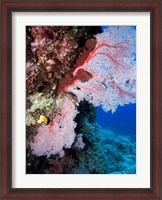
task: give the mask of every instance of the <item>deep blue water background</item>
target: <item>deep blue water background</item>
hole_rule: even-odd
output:
[[[102,30],[103,32],[104,30],[105,29],[109,27],[110,26],[101,26]],[[136,29],[136,26],[130,26],[134,29]]]
[[[103,111],[101,107],[96,108],[96,121],[100,126],[104,128],[108,128],[122,135],[135,135],[136,133],[136,104],[127,104],[129,105],[120,106],[118,107],[116,112],[112,113],[111,111],[107,112]]]

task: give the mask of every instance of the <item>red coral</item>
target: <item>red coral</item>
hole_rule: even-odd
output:
[[[89,55],[91,55],[91,52],[94,48],[96,44],[96,39],[93,38],[88,40],[87,41],[84,48],[83,47],[83,51],[80,57],[76,60],[76,64],[74,66],[66,75],[60,82],[58,89],[58,92],[65,92],[67,88],[71,85],[73,85],[76,80],[81,80],[79,81],[85,82],[92,78],[92,74],[85,70],[81,69],[79,69],[78,68],[84,64],[86,61],[87,63],[87,59],[89,59]],[[77,74],[76,72],[75,77],[73,74],[76,69],[77,69]]]

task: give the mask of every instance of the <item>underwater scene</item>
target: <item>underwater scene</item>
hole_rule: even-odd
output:
[[[26,174],[136,174],[136,26],[27,26],[26,29]]]

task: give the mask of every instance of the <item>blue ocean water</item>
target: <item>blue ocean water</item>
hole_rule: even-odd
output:
[[[104,30],[105,29],[109,27],[110,26],[101,26],[102,30],[103,32]],[[136,29],[136,26],[130,26],[134,29]]]
[[[103,128],[108,128],[122,135],[136,135],[136,104],[127,104],[129,105],[119,106],[116,112],[112,113],[111,111],[107,112],[103,111],[104,110],[100,107],[96,108],[96,122]]]

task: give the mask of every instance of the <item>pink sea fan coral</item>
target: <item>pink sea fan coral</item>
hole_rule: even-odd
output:
[[[131,103],[135,103],[136,78],[135,67],[135,52],[136,48],[135,43],[135,36],[136,30],[132,27],[123,26],[119,27],[115,26],[109,28],[100,34],[96,35],[97,43],[93,51],[89,53],[89,55],[85,61],[84,64],[76,68],[73,72],[73,77],[78,76],[79,71],[82,70],[89,73],[92,77],[86,81],[84,81],[77,79],[65,89],[67,90],[65,91],[74,93],[77,97],[79,101],[84,99],[91,103],[95,106],[100,106],[106,111],[112,110],[113,113],[118,106]]]
[[[62,151],[63,147],[66,148],[70,148],[74,141],[76,135],[74,129],[76,125],[74,121],[74,117],[76,116],[77,112],[76,108],[70,97],[64,96],[64,97],[59,104],[59,107],[60,111],[54,119],[51,125],[46,125],[44,124],[40,126],[37,130],[37,134],[34,139],[34,142],[31,142],[30,146],[33,151],[33,155],[34,154],[38,156],[47,155],[47,157],[58,154]]]

